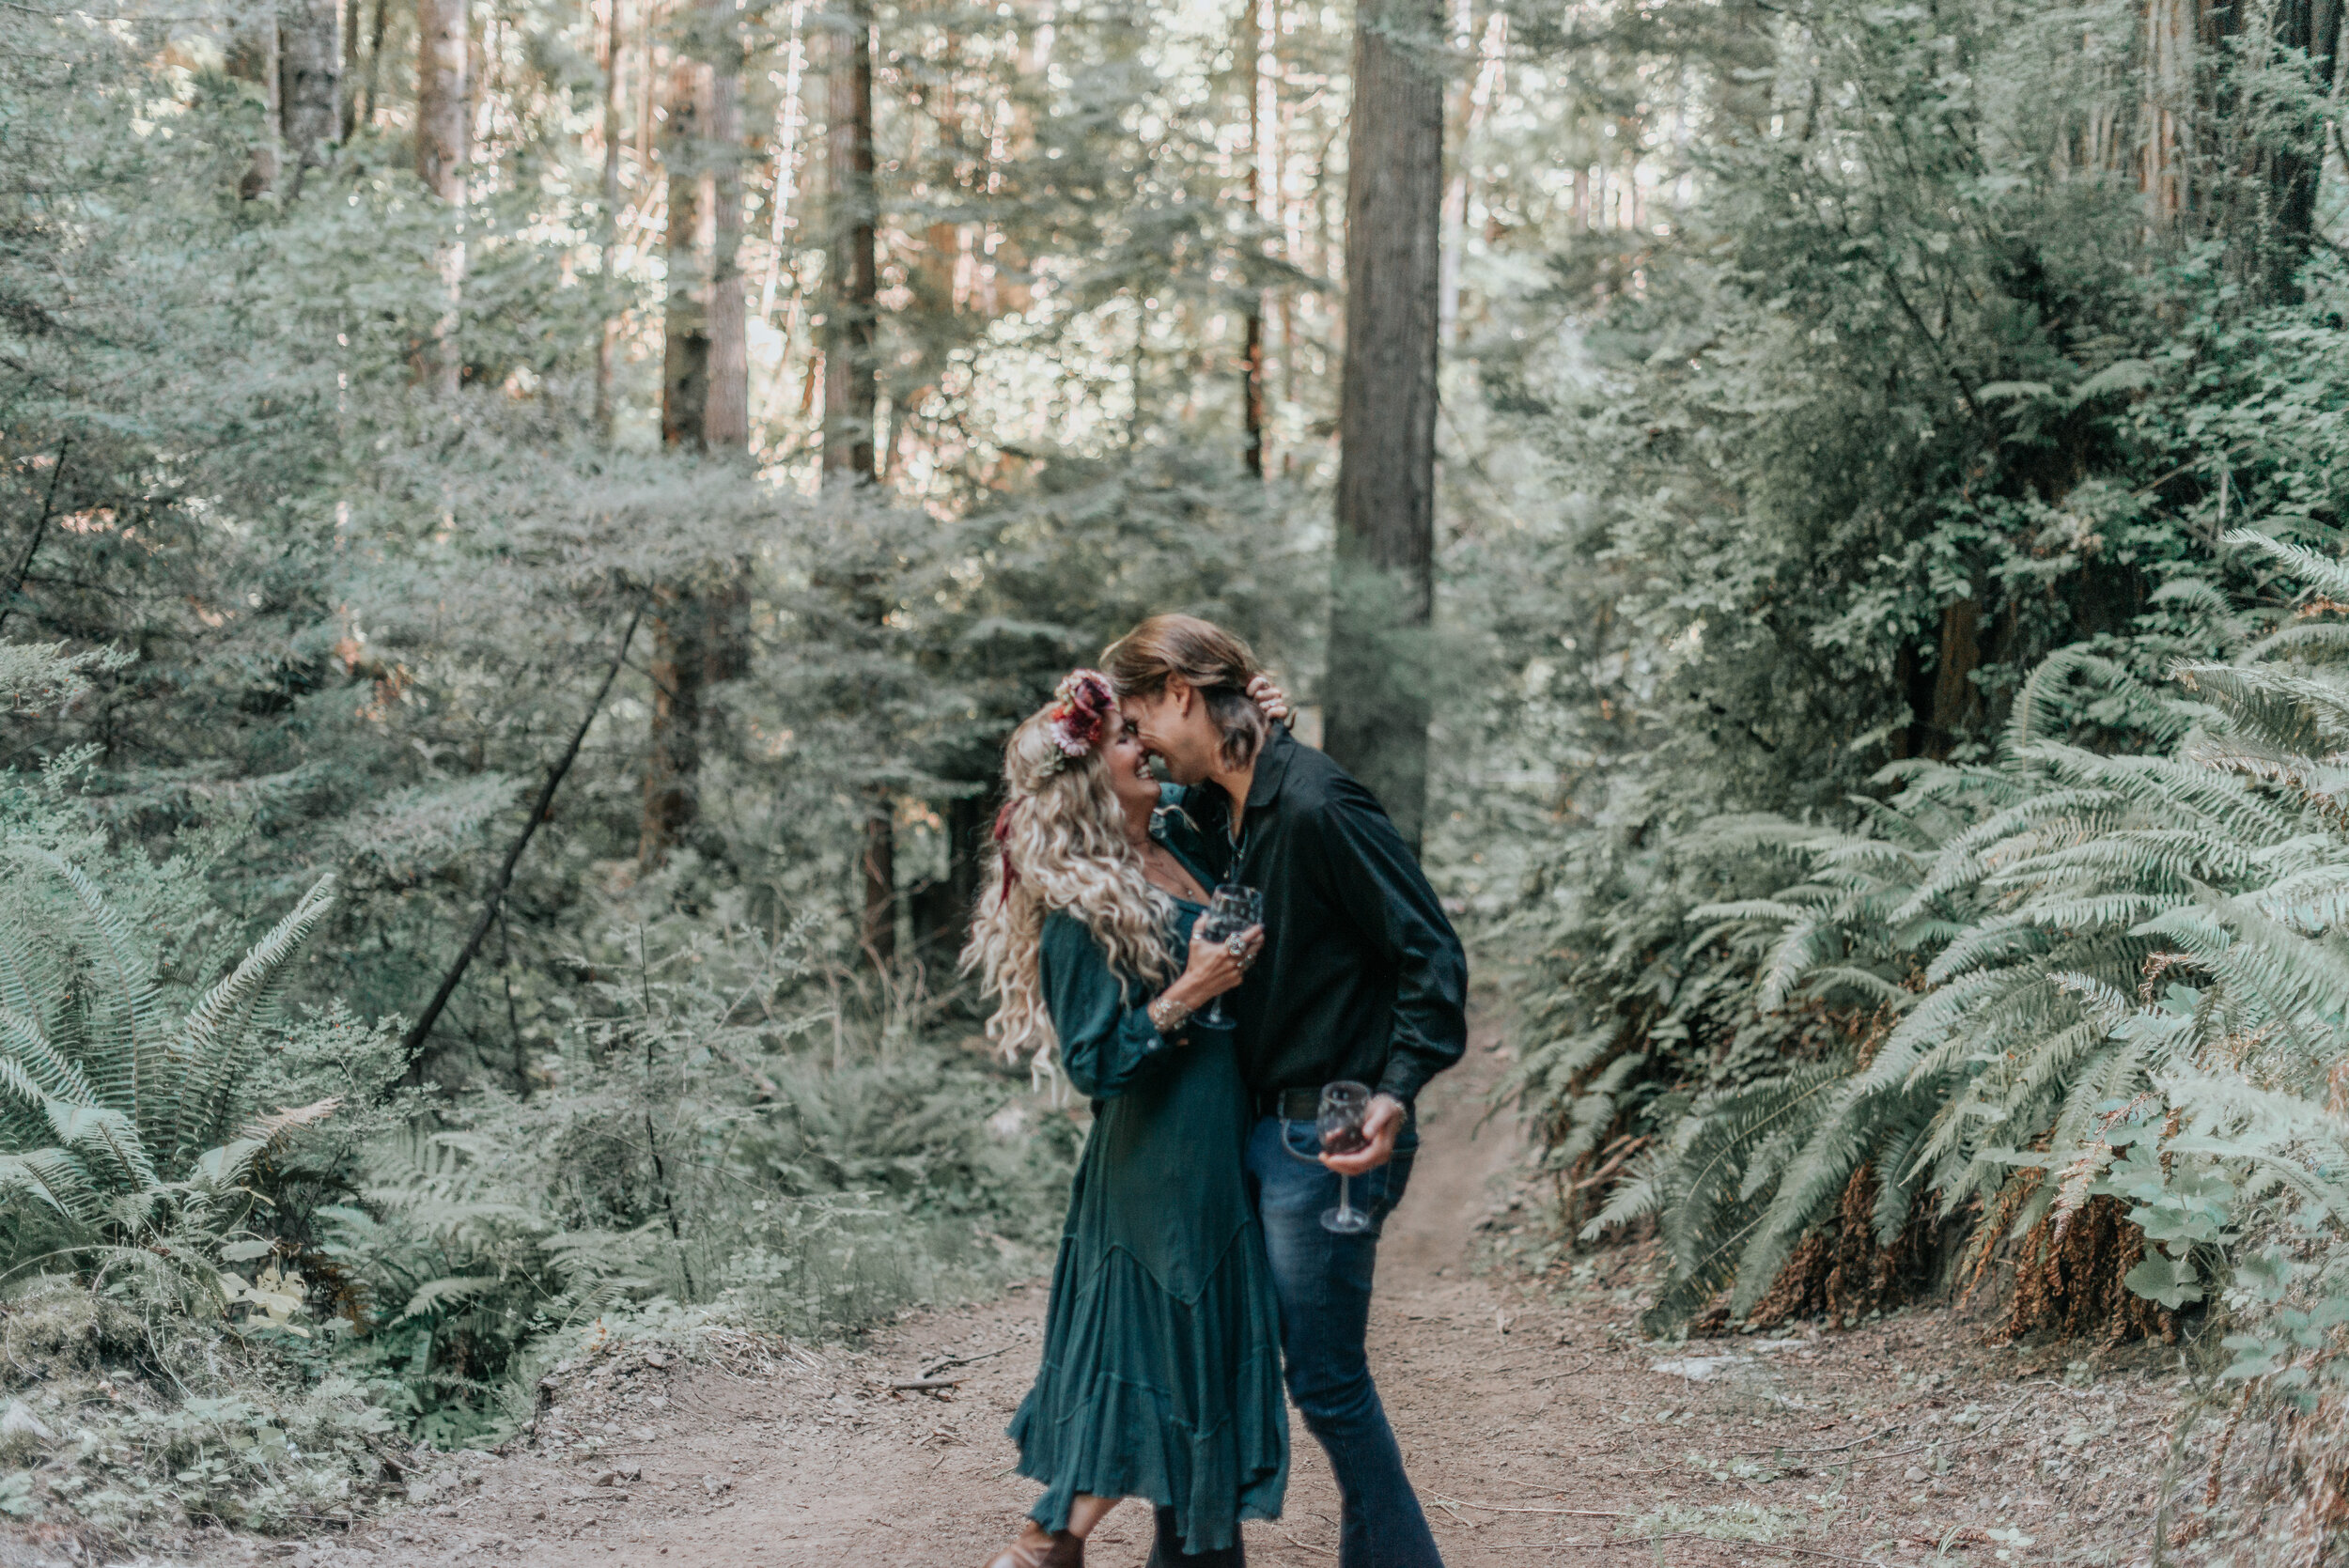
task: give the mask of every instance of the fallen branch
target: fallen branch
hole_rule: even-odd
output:
[[[1328,1549],[1304,1543],[1285,1529],[1275,1526],[1274,1529],[1293,1545],[1303,1550],[1324,1557],[1335,1558],[1338,1554]]]
[[[933,1391],[958,1387],[964,1378],[924,1377],[908,1381],[893,1382],[887,1386],[893,1392],[906,1390]]]
[[[1896,1423],[1846,1443],[1830,1447],[1803,1450],[1788,1450],[1777,1447],[1733,1452],[1731,1455],[1738,1457],[1764,1454],[1784,1457],[1803,1457],[1819,1454],[1839,1452],[1904,1429],[1907,1423]]]
[[[952,1357],[938,1360],[923,1368],[921,1375],[925,1377],[933,1377],[947,1369],[959,1366],[972,1365],[1003,1354],[1012,1346],[1006,1345],[996,1349],[967,1357]]]
[[[1439,1494],[1430,1494],[1439,1505],[1450,1506],[1455,1505],[1502,1514],[1529,1514],[1597,1518],[1635,1518],[1638,1514],[1621,1511],[1598,1511],[1541,1507],[1498,1505],[1467,1499],[1453,1498]]]
[[[639,602],[601,683],[564,753],[550,770],[521,831],[502,863],[474,929],[428,1004],[402,1042],[409,1084],[420,1083],[423,1048],[440,1016],[481,946],[502,905],[520,858],[546,816],[557,788],[572,765],[624,662],[630,645],[648,604],[649,598]]]

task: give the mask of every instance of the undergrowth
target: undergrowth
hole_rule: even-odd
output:
[[[208,858],[232,850],[229,834],[200,840],[164,862],[114,844],[78,810],[72,757],[36,779],[0,775],[0,1513],[121,1545],[155,1543],[199,1524],[283,1532],[344,1522],[401,1483],[415,1444],[494,1444],[531,1417],[538,1377],[588,1337],[722,1326],[807,1339],[848,1334],[910,1302],[971,1297],[1033,1270],[1050,1241],[1079,1133],[1069,1119],[1034,1107],[1024,1079],[951,1037],[951,1017],[901,1004],[919,986],[886,986],[888,1009],[837,1005],[847,989],[812,971],[792,934],[614,918],[583,930],[569,1016],[518,1090],[414,1084],[392,1032],[341,1010],[282,1007],[280,979],[333,897],[321,882],[251,945],[207,893]]]

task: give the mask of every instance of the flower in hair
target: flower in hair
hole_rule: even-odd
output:
[[[1048,728],[1057,747],[1070,760],[1086,756],[1107,737],[1116,703],[1109,678],[1097,670],[1078,669],[1066,677],[1055,691],[1055,700],[1048,711]]]

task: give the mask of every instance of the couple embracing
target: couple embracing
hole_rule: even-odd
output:
[[[1054,1271],[1041,1368],[1011,1427],[1022,1474],[1046,1484],[1022,1533],[988,1568],[1075,1568],[1090,1530],[1125,1497],[1145,1498],[1157,1510],[1153,1568],[1244,1563],[1239,1521],[1279,1515],[1288,1473],[1285,1385],[1330,1459],[1342,1497],[1340,1568],[1435,1568],[1440,1561],[1369,1372],[1363,1348],[1379,1223],[1402,1195],[1418,1140],[1410,1108],[1421,1086],[1464,1053],[1466,958],[1418,863],[1372,794],[1279,724],[1287,706],[1238,638],[1191,616],[1147,620],[1015,730],[1006,749],[1001,883],[982,895],[965,960],[999,1001],[988,1032],[1007,1051],[1050,1054],[1095,1110]],[[1261,919],[1233,918],[1233,885],[1254,890]],[[1175,783],[1162,789],[1149,768],[1156,756]]]

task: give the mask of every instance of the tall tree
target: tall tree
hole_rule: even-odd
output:
[[[827,299],[822,465],[827,487],[855,488],[875,483],[878,256],[874,142],[872,20],[869,0],[846,0],[836,14],[829,53],[827,164],[832,236]],[[867,787],[860,862],[863,891],[860,942],[871,962],[883,964],[894,956],[895,904],[894,795],[883,784]],[[884,607],[875,603],[870,618],[878,623]]]
[[[414,156],[416,171],[428,189],[454,209],[461,209],[465,200],[468,147],[470,28],[468,0],[417,0],[418,60]],[[458,311],[466,262],[463,240],[455,238],[443,246],[438,260],[448,295],[447,308],[436,326],[426,358],[428,378],[442,392],[454,394],[460,379],[461,354],[458,342]]]
[[[342,37],[343,7],[339,0],[280,0],[279,50],[281,128],[288,195],[298,195],[307,172],[325,164],[330,147],[342,133],[342,93],[345,54]]]
[[[1426,0],[1364,0],[1358,8],[1354,43],[1346,214],[1346,335],[1340,407],[1341,462],[1336,493],[1336,588],[1330,642],[1325,740],[1329,753],[1378,794],[1408,842],[1419,846],[1424,815],[1430,697],[1413,641],[1430,623],[1433,601],[1434,433],[1437,408],[1444,105],[1439,10]]]
[[[829,59],[827,163],[832,237],[826,327],[823,467],[827,484],[868,484],[875,476],[876,358],[878,273],[873,103],[872,23],[868,0],[845,0],[834,24]]]
[[[604,0],[606,10],[601,46],[603,70],[601,199],[603,204],[599,271],[608,287],[613,272],[619,232],[623,87],[622,0]],[[593,417],[598,435],[608,444],[614,430],[613,379],[620,329],[619,320],[607,318],[600,329],[596,364]]]
[[[1252,222],[1264,222],[1268,191],[1270,120],[1264,99],[1269,84],[1264,70],[1267,35],[1260,9],[1271,0],[1242,0],[1242,22],[1237,50],[1248,138],[1245,196]],[[1252,477],[1264,477],[1266,439],[1264,291],[1244,276],[1241,285],[1247,291],[1243,326],[1242,380],[1244,461]]]
[[[664,445],[693,454],[742,454],[748,442],[746,322],[739,256],[742,226],[739,82],[742,55],[735,0],[701,0],[690,19],[686,47],[672,69],[664,155],[667,166],[667,290],[664,316],[662,429]],[[646,867],[659,864],[696,818],[706,687],[739,673],[742,572],[737,569],[723,586],[666,584],[656,594],[651,666],[655,699],[638,860]]]

